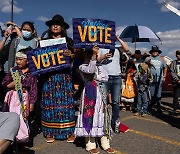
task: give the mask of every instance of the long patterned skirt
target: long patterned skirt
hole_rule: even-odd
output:
[[[75,112],[73,96],[73,92],[71,76],[67,74],[56,74],[51,76],[43,83],[42,90],[42,127],[43,135],[46,137],[53,137],[56,139],[62,139],[60,140],[66,139],[74,133],[75,123]]]
[[[106,97],[107,99],[107,94],[104,85],[104,83],[96,81],[97,86],[96,103],[94,108],[95,110],[93,116],[93,122],[91,131],[88,133],[86,130],[84,126],[83,119],[84,106],[85,100],[84,102],[85,92],[85,87],[81,96],[81,100],[80,111],[79,111],[77,120],[74,135],[75,133],[75,136],[83,137],[81,136],[87,137],[91,136],[92,137],[101,137],[105,135],[109,137],[111,137],[112,131],[110,122],[110,118],[109,113],[107,107],[107,102]]]

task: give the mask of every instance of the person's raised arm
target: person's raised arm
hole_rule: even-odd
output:
[[[121,43],[121,49],[123,49],[123,51],[128,52],[130,50],[128,45],[122,40],[117,36],[116,35],[116,40],[119,41],[120,45]]]
[[[6,30],[4,33],[4,35],[1,41],[0,42],[0,52],[1,52],[4,46],[6,41],[10,35]]]
[[[17,24],[16,24],[12,22],[6,22],[7,25],[12,25],[13,27],[16,31],[18,37],[22,37],[22,33],[20,29]]]

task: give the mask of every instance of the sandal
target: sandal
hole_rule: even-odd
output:
[[[47,143],[52,143],[56,140],[55,139],[51,137],[47,137],[46,140]]]
[[[92,154],[99,154],[99,150],[96,148],[94,149],[88,150],[88,152],[90,152]]]
[[[72,135],[67,139],[67,143],[73,143],[75,141],[76,137],[73,135]]]
[[[115,150],[113,148],[109,148],[105,150],[107,153],[111,154],[115,153]]]

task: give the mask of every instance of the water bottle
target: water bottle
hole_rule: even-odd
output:
[[[119,119],[118,121],[117,119],[115,122],[115,132],[118,133],[120,132],[120,127],[119,129],[120,123]]]
[[[6,31],[10,34],[12,34],[12,32],[13,26],[11,25],[7,27]]]

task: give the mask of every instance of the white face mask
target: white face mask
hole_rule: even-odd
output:
[[[32,36],[32,32],[27,31],[23,30],[22,31],[22,36],[25,38],[30,38]]]

